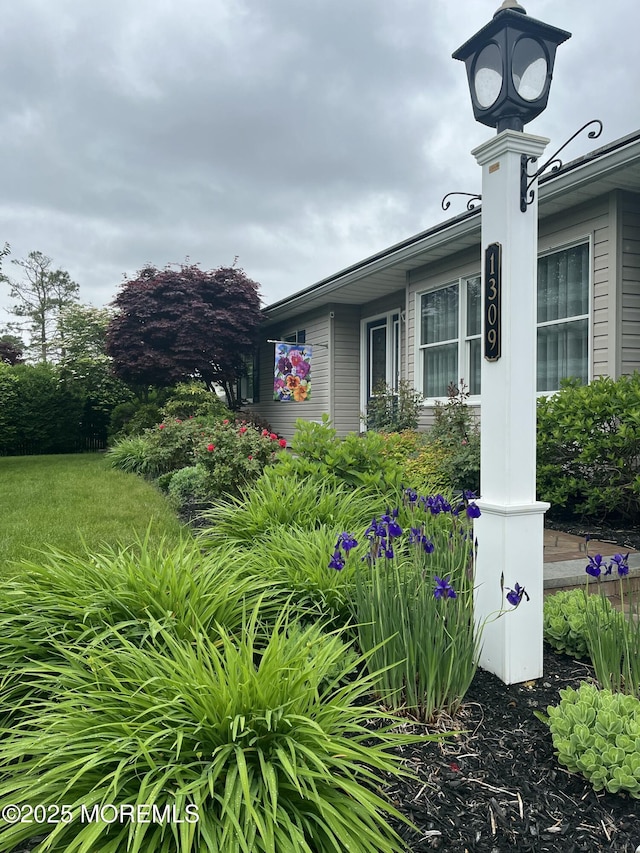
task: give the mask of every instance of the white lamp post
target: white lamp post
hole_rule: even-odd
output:
[[[479,623],[486,619],[480,664],[509,684],[542,676],[543,538],[544,514],[549,505],[536,500],[536,299],[538,218],[536,182],[527,175],[527,162],[542,155],[548,139],[523,133],[524,124],[543,111],[547,103],[556,47],[571,35],[530,18],[516,0],[506,0],[489,23],[452,55],[466,63],[474,114],[478,121],[497,128],[498,134],[472,152],[482,167],[483,333],[484,356],[481,372],[481,516],[477,521],[476,612]],[[530,598],[514,612],[492,619],[505,603],[504,591],[517,583],[525,587]]]

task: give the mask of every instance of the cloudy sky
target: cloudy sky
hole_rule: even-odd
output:
[[[97,0],[4,0],[0,44],[0,244],[8,240],[13,251],[3,270],[14,278],[21,271],[9,261],[39,249],[80,283],[81,301],[98,306],[111,302],[124,278],[149,262],[160,267],[189,259],[207,269],[238,262],[260,286],[267,305],[445,218],[439,201],[450,190],[480,191],[480,169],[468,152],[494,132],[473,121],[463,64],[451,59],[451,53],[490,20],[502,0]],[[577,139],[565,155],[569,159],[640,128],[640,8],[630,0],[522,0],[530,16],[573,32],[573,38],[559,48],[549,108],[526,129],[551,138],[550,153],[588,119],[601,118],[606,128],[600,140]],[[0,308],[9,304],[7,285],[0,285]]]

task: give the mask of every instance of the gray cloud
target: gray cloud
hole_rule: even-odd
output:
[[[149,261],[160,266],[190,258],[208,268],[238,260],[250,276],[261,282],[265,302],[276,300],[443,218],[439,200],[447,190],[478,190],[481,174],[469,152],[491,133],[473,121],[463,67],[450,54],[489,19],[500,2],[430,0],[154,0],[23,0],[6,6],[0,38],[0,162],[3,166],[0,199],[0,241],[9,240],[16,258],[38,248],[80,282],[82,300],[98,305],[111,301],[122,279]],[[640,11],[622,0],[601,4],[591,0],[525,1],[529,14],[574,32],[571,41],[560,47],[549,109],[527,128],[559,144],[588,119],[599,116],[606,123],[602,143],[636,130],[639,75],[636,45]],[[567,156],[578,156],[593,144],[580,138]],[[6,289],[0,289],[0,306],[8,304]]]

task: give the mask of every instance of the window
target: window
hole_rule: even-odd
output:
[[[366,400],[374,396],[374,392],[383,385],[389,386],[396,393],[399,387],[400,369],[400,312],[394,312],[366,321],[366,351],[367,367]]]
[[[422,393],[427,398],[446,397],[448,386],[452,383],[457,384],[463,377],[472,396],[480,394],[481,332],[481,276],[472,276],[420,295],[420,343],[422,374]]]
[[[584,384],[588,383],[589,346],[589,244],[585,243],[565,250],[542,256],[538,261],[537,324],[537,390],[541,392],[558,390],[562,379],[572,377],[579,379]]]
[[[237,381],[236,394],[238,402],[245,403],[255,403],[259,402],[259,377],[258,373],[259,355],[258,349],[252,357],[244,357],[245,372]]]
[[[289,343],[302,344],[306,344],[306,330],[298,330],[282,337],[282,341]]]

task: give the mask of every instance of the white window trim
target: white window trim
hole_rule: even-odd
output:
[[[481,278],[480,270],[467,273],[425,289],[417,291],[415,295],[415,323],[414,338],[416,345],[417,374],[418,380],[417,388],[421,393],[424,386],[424,361],[422,354],[425,349],[458,341],[458,368],[462,365],[464,369],[461,375],[456,378],[457,384],[462,378],[468,388],[468,374],[470,370],[470,359],[466,354],[471,349],[467,345],[470,340],[477,339],[481,335],[468,336],[466,332],[467,326],[467,313],[466,282],[470,279]],[[437,344],[427,345],[421,344],[421,296],[455,285],[458,285],[458,338],[447,341],[438,341]],[[447,396],[424,398],[423,407],[428,408],[447,401]],[[480,405],[481,395],[468,396],[466,403],[470,405]],[[465,291],[463,300],[462,295],[463,285]]]
[[[360,322],[360,362],[361,366],[360,379],[360,396],[361,430],[367,429],[363,418],[367,408],[367,395],[369,384],[368,341],[367,326],[379,320],[386,320],[387,336],[386,371],[387,378],[397,375],[399,380],[402,379],[402,320],[403,308],[397,308],[389,311],[362,318]],[[394,342],[394,335],[397,331],[398,341],[397,364]],[[394,322],[394,315],[398,315],[398,320]]]

